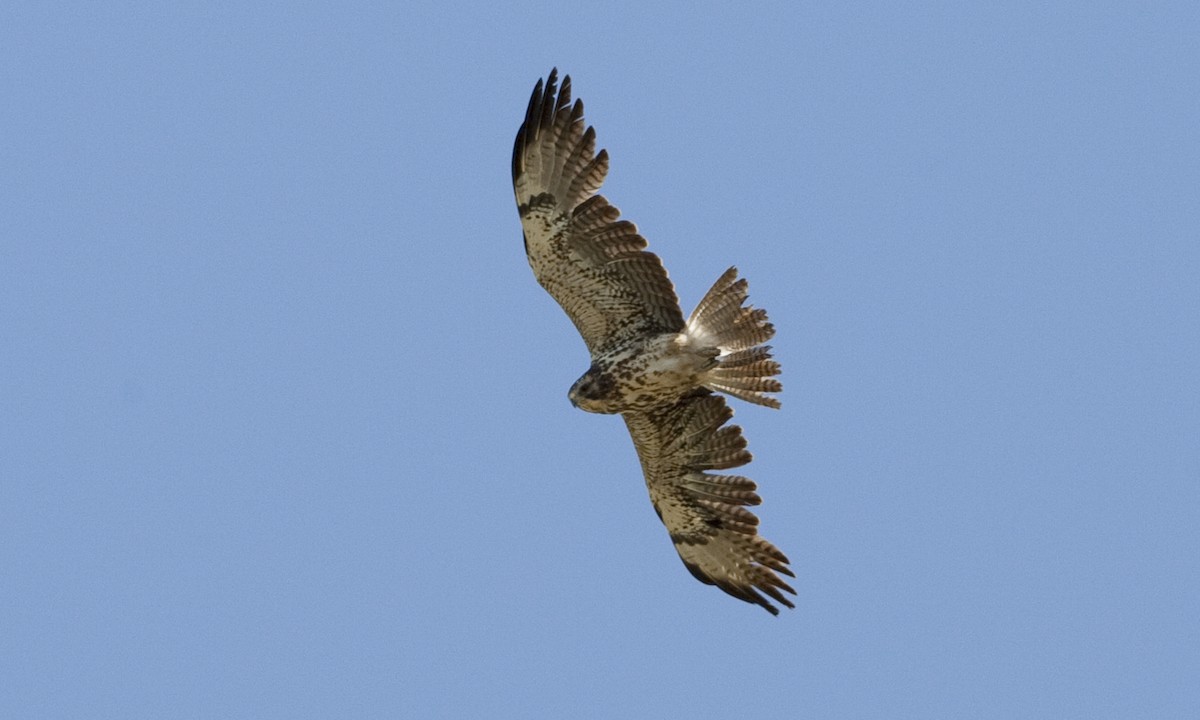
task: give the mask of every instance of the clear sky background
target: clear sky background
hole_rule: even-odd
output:
[[[652,717],[861,718],[1200,718],[1200,13],[1192,3],[527,3],[17,3],[0,11],[0,718]],[[762,531],[793,559],[798,608],[775,618],[690,578],[654,515],[622,421],[573,410],[565,391],[589,363],[581,339],[526,266],[509,177],[511,144],[534,82],[554,65],[571,75],[613,163],[606,192],[664,259],[687,311],[726,266],[737,264],[775,323],[785,390],[781,412],[734,403],[756,459],[746,470],[760,484]]]

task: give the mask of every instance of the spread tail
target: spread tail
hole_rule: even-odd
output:
[[[763,344],[774,335],[774,327],[767,319],[766,310],[743,306],[748,297],[748,282],[743,278],[738,280],[736,267],[731,267],[716,282],[699,303],[687,321],[686,330],[690,340],[700,348],[717,350],[716,364],[704,372],[703,384],[710,389],[723,392],[749,402],[775,408],[780,408],[780,400],[765,394],[782,392],[782,384],[774,377],[780,373],[780,364],[771,359],[770,346]]]

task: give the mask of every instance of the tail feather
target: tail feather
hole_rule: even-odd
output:
[[[780,367],[778,362],[771,360],[767,360],[754,363],[732,367],[726,367],[721,361],[722,372],[720,376],[730,378],[744,378],[767,377],[778,375],[780,372]]]
[[[701,351],[715,349],[717,353],[716,364],[704,373],[704,386],[756,404],[779,408],[779,399],[764,394],[781,392],[782,384],[773,377],[780,373],[780,364],[771,359],[770,347],[763,344],[774,336],[774,326],[768,321],[766,310],[745,305],[748,295],[748,282],[738,278],[736,268],[731,267],[716,282],[700,301],[687,322],[687,334]]]
[[[729,353],[721,357],[721,363],[724,367],[729,368],[739,367],[753,364],[760,361],[771,359],[771,346],[763,345],[743,350]]]
[[[731,299],[731,295],[726,293],[735,282],[737,277],[736,267],[731,267],[723,273],[697,305],[689,320],[689,324],[700,317],[711,314],[710,307],[722,303]],[[744,279],[740,282],[745,283]]]

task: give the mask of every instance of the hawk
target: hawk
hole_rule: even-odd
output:
[[[699,580],[778,615],[774,601],[790,608],[795,607],[784,593],[796,594],[780,575],[794,577],[785,555],[757,533],[758,518],[745,507],[760,504],[755,483],[746,477],[708,472],[743,466],[752,460],[739,426],[726,424],[734,413],[719,392],[762,406],[779,408],[779,366],[764,343],[775,334],[764,310],[747,306],[748,286],[733,267],[723,273],[686,320],[665,268],[632,222],[620,219],[620,211],[599,192],[610,163],[606,150],[596,151],[595,129],[584,124],[582,100],[571,101],[571,79],[566,75],[558,89],[556,69],[536,84],[513,148],[512,175],[527,257],[537,280],[561,306],[580,333],[590,353],[591,365],[567,393],[572,405],[589,412],[622,415],[635,445],[651,500],[685,566]]]

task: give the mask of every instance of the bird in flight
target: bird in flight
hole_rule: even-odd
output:
[[[606,150],[597,151],[594,128],[585,126],[582,100],[571,101],[571,79],[565,75],[559,88],[557,70],[536,84],[513,148],[512,175],[527,257],[537,280],[562,307],[583,338],[592,358],[588,369],[568,391],[572,405],[589,412],[622,415],[635,445],[651,500],[685,566],[699,580],[778,615],[772,600],[791,609],[794,605],[784,593],[796,594],[780,575],[794,577],[785,555],[757,533],[758,518],[745,507],[760,504],[755,483],[746,477],[708,472],[743,466],[752,460],[739,426],[725,424],[734,414],[720,393],[778,409],[779,367],[765,344],[775,333],[764,310],[747,306],[748,284],[733,267],[723,273],[686,320],[665,268],[632,222],[620,219],[620,211],[599,192],[610,163]]]

